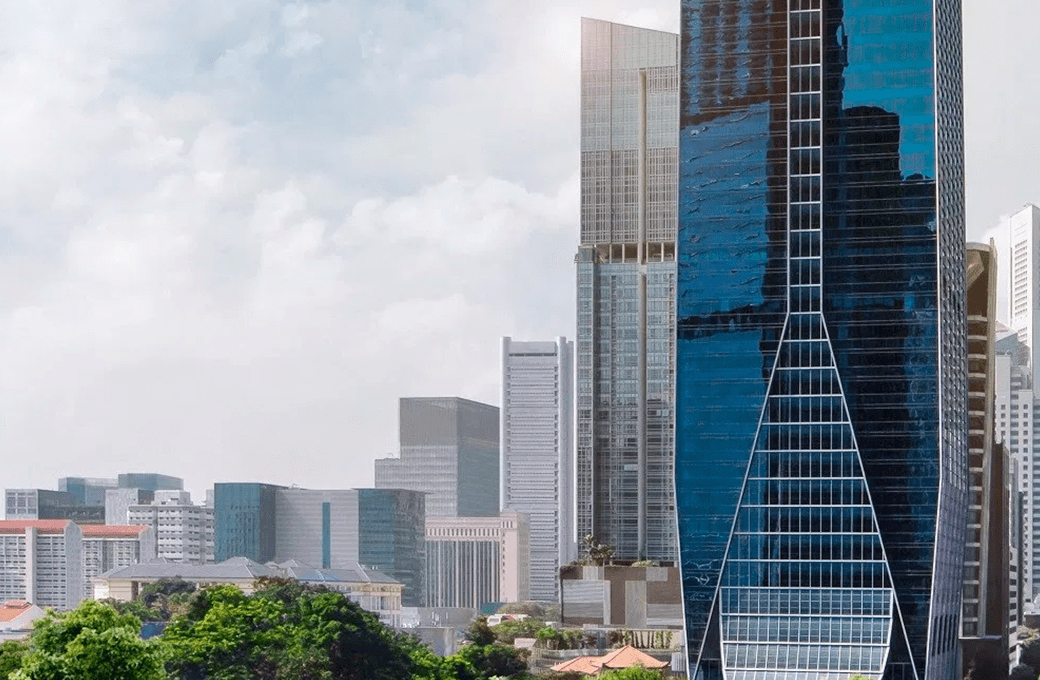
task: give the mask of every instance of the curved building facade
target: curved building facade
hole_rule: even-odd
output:
[[[897,680],[954,677],[956,672],[967,500],[966,350],[962,124],[959,3],[933,0],[683,0],[681,41],[678,236],[676,490],[691,677],[707,680],[803,680],[860,676]]]

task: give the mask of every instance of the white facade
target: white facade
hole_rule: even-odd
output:
[[[499,517],[469,518],[427,517],[425,533],[427,560],[426,586],[427,590],[426,607],[477,608],[488,602],[522,602],[530,599],[529,576],[530,536],[526,515],[504,511]]]
[[[502,342],[501,473],[501,509],[526,514],[530,528],[530,598],[539,601],[558,601],[558,568],[576,559],[573,434],[574,407],[573,384],[573,343],[562,336],[555,341],[521,342],[505,337]]]
[[[214,511],[212,506],[201,506],[192,504],[189,491],[155,491],[154,499],[151,504],[130,505],[128,509],[128,520],[130,524],[151,527],[154,531],[157,557],[176,562],[199,564],[209,564],[215,561]]]
[[[1040,300],[1038,300],[1038,278],[1040,272],[1040,210],[1035,205],[1029,204],[1008,218],[1011,254],[1008,259],[1010,270],[1010,327],[1018,333],[1020,340],[1030,348],[1030,368],[1034,370],[1038,363],[1040,348],[1034,340],[1040,320]]]
[[[68,610],[76,607],[83,598],[82,557],[82,533],[79,526],[69,520],[0,521],[0,601],[25,600],[42,607],[51,607],[57,610]]]
[[[93,592],[93,582],[95,578],[112,569],[124,567],[155,559],[156,553],[155,530],[149,526],[135,526],[85,525],[81,527],[82,537],[82,561],[83,593],[85,597],[90,597]]]

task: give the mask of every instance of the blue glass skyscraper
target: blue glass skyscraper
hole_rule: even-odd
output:
[[[686,0],[682,1],[678,225],[676,490],[691,676],[702,680],[807,680],[861,675],[895,680],[955,677],[967,494],[966,359],[960,3],[949,0]]]

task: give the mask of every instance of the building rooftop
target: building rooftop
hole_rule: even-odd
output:
[[[27,601],[21,600],[11,600],[0,605],[0,622],[9,622],[29,611],[33,608],[33,604]]]
[[[82,525],[81,529],[84,538],[137,538],[141,532],[146,530],[149,527],[134,525],[121,526],[109,525]]]
[[[59,534],[63,533],[70,524],[72,524],[71,520],[59,519],[52,520],[0,520],[0,534],[9,534],[24,533],[27,528],[34,528],[40,533]]]
[[[588,675],[598,675],[602,669],[622,669],[637,666],[642,666],[649,669],[656,668],[664,668],[670,664],[665,661],[660,661],[628,644],[603,656],[582,656],[554,665],[551,669],[557,672],[576,672]]]
[[[280,570],[296,580],[305,582],[352,583],[399,583],[398,581],[378,571],[367,569],[356,564],[345,568],[319,569],[295,560],[289,560],[280,564],[268,563],[272,568]]]
[[[199,565],[157,560],[116,568],[102,574],[100,578],[111,579],[146,579],[179,578],[187,580],[243,580],[279,576],[272,569],[243,557],[234,557],[217,564]]]

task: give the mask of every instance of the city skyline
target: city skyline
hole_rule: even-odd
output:
[[[12,66],[0,73],[9,111],[3,129],[18,161],[9,167],[0,222],[5,229],[7,282],[0,297],[0,329],[5,339],[0,375],[1,448],[9,453],[4,487],[50,488],[60,474],[101,475],[131,456],[155,455],[186,475],[184,486],[200,499],[212,481],[246,479],[320,488],[332,471],[337,486],[371,486],[372,461],[396,449],[394,421],[398,396],[453,394],[493,404],[498,403],[498,338],[574,336],[573,255],[577,245],[578,79],[580,16],[676,32],[679,7],[670,2],[532,2],[521,12],[504,4],[487,5],[479,21],[462,4],[394,9],[269,4],[215,11],[202,4],[179,11],[142,8],[131,14],[104,3],[75,9],[69,22],[54,22],[39,8],[21,7],[8,18]],[[1033,159],[1040,157],[1040,131],[1017,125],[1040,92],[1040,74],[1013,51],[1040,17],[1040,8],[1025,0],[991,6],[972,0],[965,4],[968,237],[985,242],[1000,216],[1040,199]],[[544,273],[517,287],[532,268]]]

